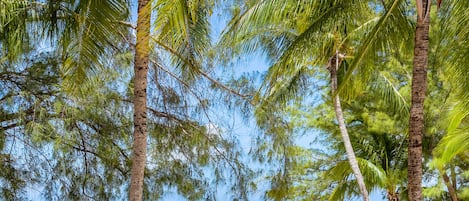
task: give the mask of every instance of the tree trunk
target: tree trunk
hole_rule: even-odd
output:
[[[369,201],[369,197],[368,192],[366,188],[362,174],[358,165],[358,161],[357,160],[351,143],[349,137],[348,132],[346,127],[340,102],[340,98],[338,94],[334,96],[338,86],[337,75],[337,71],[341,61],[341,57],[338,52],[337,54],[330,58],[328,65],[328,70],[330,71],[331,79],[331,90],[333,98],[333,102],[337,120],[339,125],[340,132],[342,137],[346,152],[349,163],[356,178],[364,201]]]
[[[429,31],[430,19],[430,5],[427,0],[423,0],[422,2],[423,17],[419,16],[417,18],[417,25],[415,35],[414,57],[411,94],[411,104],[409,126],[408,164],[408,177],[409,201],[422,201],[422,138],[424,130],[424,101],[426,92],[427,78],[427,72],[426,68],[428,64]]]
[[[150,24],[150,9],[149,0],[138,0],[138,10],[137,29],[136,27],[137,34],[134,67],[134,118],[133,149],[131,173],[131,180],[129,192],[129,201],[141,201],[143,198],[143,192],[144,174],[146,163],[147,135],[147,124],[146,101],[147,78],[149,58],[149,46]]]
[[[456,190],[452,184],[449,177],[446,173],[447,172],[441,171],[440,172],[441,176],[442,175],[444,182],[446,185],[450,194],[451,198],[452,201],[458,201]]]

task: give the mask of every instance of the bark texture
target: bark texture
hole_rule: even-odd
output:
[[[131,181],[129,191],[129,201],[141,201],[143,198],[143,192],[144,174],[146,163],[147,135],[147,121],[146,104],[147,100],[146,95],[149,54],[150,17],[149,6],[149,0],[138,0],[138,10],[137,29],[136,27],[137,34],[134,67],[134,118],[133,149],[131,173]]]
[[[340,131],[345,148],[347,157],[352,170],[357,180],[358,185],[364,201],[369,201],[369,195],[364,182],[364,179],[361,172],[351,143],[345,123],[343,112],[341,107],[339,94],[335,95],[338,86],[337,73],[338,67],[340,66],[341,60],[343,56],[340,56],[338,52],[337,54],[330,58],[329,62],[327,67],[330,73],[331,79],[331,90],[333,98],[333,103]]]
[[[417,25],[415,35],[414,57],[411,94],[411,104],[409,126],[408,160],[408,187],[409,191],[408,193],[410,201],[422,201],[422,138],[424,131],[424,101],[426,93],[427,83],[427,78],[428,52],[429,43],[430,7],[427,0],[423,0],[423,18],[417,17]]]

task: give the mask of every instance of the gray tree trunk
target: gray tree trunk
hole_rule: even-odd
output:
[[[333,102],[337,120],[338,122],[340,131],[345,148],[347,157],[352,170],[357,180],[359,187],[361,193],[364,201],[369,201],[369,197],[364,180],[357,161],[348,133],[345,123],[341,106],[340,102],[340,98],[338,94],[335,94],[338,86],[337,75],[337,71],[342,59],[338,52],[337,54],[330,58],[327,69],[330,71],[331,79],[331,90],[333,98]]]

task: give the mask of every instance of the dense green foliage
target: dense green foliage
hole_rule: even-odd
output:
[[[327,64],[331,56],[338,52],[346,54],[339,70],[339,91],[347,128],[368,191],[385,199],[407,200],[407,147],[415,21],[414,1],[388,0],[263,1],[259,0],[235,1],[180,1],[156,0],[152,2],[152,30],[147,93],[148,131],[148,150],[144,184],[144,200],[169,199],[168,195],[177,194],[191,200],[347,200],[361,195],[347,159],[332,104]],[[136,1],[116,0],[66,0],[34,1],[0,0],[0,200],[44,199],[51,200],[125,200],[130,179],[133,120],[133,58],[135,46],[134,7]],[[448,0],[432,9],[431,20],[427,99],[425,103],[425,129],[423,141],[424,178],[423,183],[425,200],[451,200],[450,187],[454,189],[459,200],[469,199],[469,1]],[[242,64],[238,60],[261,60],[260,55],[267,61],[268,69]],[[219,36],[211,30],[227,25]]]

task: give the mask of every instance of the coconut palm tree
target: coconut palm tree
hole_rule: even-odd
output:
[[[188,84],[184,81],[192,81],[199,75],[207,76],[202,71],[203,56],[209,45],[209,25],[208,21],[213,5],[212,1],[180,1],[176,3],[172,1],[164,0],[151,1],[145,0],[139,0],[138,3],[137,38],[135,59],[134,66],[135,75],[134,79],[134,108],[135,106],[134,115],[134,138],[135,142],[133,146],[134,160],[132,168],[132,174],[129,198],[131,200],[142,200],[143,190],[143,183],[146,160],[146,146],[147,142],[146,123],[147,110],[146,99],[148,65],[156,66],[156,71],[163,71],[163,65],[157,62],[160,60],[156,54],[157,49],[162,50],[169,54],[176,69],[180,71],[184,80],[181,84]],[[150,24],[150,19],[153,15],[156,18],[154,24]],[[159,79],[155,80],[158,86]],[[150,48],[155,46],[155,50]],[[177,78],[178,81],[182,80]]]
[[[417,18],[414,39],[414,59],[412,79],[412,87],[411,91],[412,96],[409,123],[409,139],[408,176],[409,200],[422,200],[422,138],[424,130],[424,118],[423,114],[424,108],[424,102],[426,90],[426,69],[428,64],[429,30],[431,5],[431,1],[425,0],[417,0],[415,5]],[[468,19],[465,13],[467,6],[465,3],[455,1],[453,2],[443,2],[454,9],[454,18],[459,19],[460,22]],[[454,37],[460,34],[464,34],[466,29],[465,25],[455,24],[450,26],[459,27],[447,33],[450,37]],[[360,61],[358,60],[351,68],[349,76]],[[376,28],[378,31],[383,24],[377,24]],[[362,54],[368,50],[364,44]],[[449,58],[455,53],[447,51]],[[438,7],[440,7],[441,1],[438,1]],[[370,34],[369,39],[374,38]],[[457,75],[463,75],[460,71]],[[453,42],[454,38],[448,40]],[[396,1],[394,3],[403,3]],[[444,17],[450,16],[445,14]]]
[[[133,135],[134,141],[132,147],[132,159],[131,178],[129,190],[129,200],[134,201],[139,201],[143,199],[144,172],[145,172],[147,154],[147,92],[147,79],[149,64],[149,56],[150,48],[149,44],[150,40],[150,31],[151,5],[149,0],[138,0],[138,10],[136,32],[137,37],[136,40],[134,60],[134,116],[134,126]]]
[[[383,31],[400,30],[408,30],[408,24],[402,24],[396,23],[400,16],[395,14],[403,10],[396,3],[386,11],[381,19],[374,17],[377,13],[369,6],[368,2],[326,2],[303,2],[298,4],[289,2],[267,2],[261,1],[253,5],[237,18],[231,22],[231,27],[237,31],[228,30],[228,33],[237,33],[229,36],[231,40],[238,38],[234,44],[243,42],[244,47],[248,52],[256,45],[262,44],[267,47],[269,54],[273,55],[274,63],[270,68],[265,81],[267,88],[260,90],[264,93],[263,103],[268,105],[279,100],[285,102],[298,90],[297,85],[308,73],[310,66],[323,65],[329,62],[330,66],[336,66],[332,70],[338,67],[339,62],[331,63],[339,54],[348,53],[356,54],[345,47],[344,43],[332,45],[337,32],[345,35],[344,42],[359,34],[353,30],[360,30],[360,33],[376,32],[376,30],[370,30],[371,25],[378,24],[386,24],[387,28]],[[368,194],[355,158],[341,116],[340,99],[336,96],[339,92],[335,88],[336,80],[333,72],[331,77],[333,88],[333,98],[338,120],[349,160],[359,184],[364,199],[368,201]],[[377,47],[381,45],[376,37],[384,37],[376,34],[374,39],[363,41],[370,46]],[[348,83],[349,89],[360,88],[352,85],[360,82]],[[393,16],[393,20],[386,20],[389,16]],[[263,32],[261,36],[252,33]],[[353,60],[363,59],[362,55],[357,55],[361,57]]]
[[[377,13],[375,9],[370,6],[369,2],[327,1],[319,2],[270,2],[260,1],[251,5],[232,21],[225,37],[226,41],[235,41],[229,45],[235,45],[241,43],[245,51],[249,52],[258,46],[265,47],[267,52],[273,59],[273,64],[269,69],[264,84],[265,89],[261,89],[257,100],[261,99],[260,111],[275,107],[276,102],[288,102],[300,88],[303,79],[313,72],[322,71],[316,67],[327,65],[332,72],[331,77],[334,105],[346,149],[347,156],[360,187],[364,200],[368,200],[368,194],[361,174],[353,153],[350,141],[343,122],[340,101],[338,94],[347,94],[340,86],[348,85],[349,92],[358,87],[359,82],[353,82],[338,84],[334,75],[339,66],[339,62],[334,62],[345,58],[339,56],[344,54],[353,55],[353,61],[364,60],[364,55],[356,54],[361,52],[346,46],[348,41],[357,41],[365,33],[374,33],[373,38],[365,40],[360,43],[376,49],[391,45],[380,42],[386,34],[379,35],[375,34],[380,30],[370,29],[376,24],[388,26],[380,32],[390,33],[396,30],[406,32],[409,28],[409,23],[398,23],[404,12],[396,0],[390,9],[387,5],[382,18],[374,17]],[[370,70],[361,70],[362,79],[370,74]],[[267,112],[259,112],[258,118],[268,118]]]
[[[422,176],[423,172],[422,165],[422,139],[424,131],[424,102],[426,93],[427,77],[428,53],[431,1],[429,0],[417,0],[417,21],[415,33],[414,56],[414,64],[412,77],[411,102],[409,127],[408,164],[408,177],[409,199],[412,201],[419,201],[423,200],[422,193]]]
[[[396,125],[402,124],[401,118],[393,118],[393,114],[399,114],[399,112],[390,107],[383,101],[375,98],[382,94],[375,91],[368,91],[367,96],[357,97],[356,102],[347,104],[348,114],[350,114],[348,120],[354,126],[350,126],[351,133],[355,133],[352,143],[355,149],[360,168],[363,172],[366,185],[371,189],[379,188],[384,190],[389,201],[401,200],[406,193],[405,182],[405,140],[405,128]],[[344,199],[346,195],[353,195],[357,192],[358,187],[349,181],[350,176],[354,174],[346,161],[339,161],[334,164],[324,173],[323,177],[329,179],[331,183],[338,183],[331,195],[329,200],[340,200]],[[331,127],[323,126],[326,130]],[[362,107],[365,103],[368,107]]]
[[[362,194],[365,200],[369,200],[368,195],[368,191],[366,187],[362,173],[360,169],[358,161],[356,158],[355,153],[352,146],[346,126],[344,117],[342,107],[340,103],[340,98],[338,94],[336,94],[337,90],[338,83],[337,72],[339,69],[340,64],[345,57],[345,55],[339,53],[338,49],[335,54],[330,58],[328,63],[327,68],[330,73],[331,81],[331,93],[333,97],[333,103],[337,121],[339,126],[340,133],[341,133],[345,148],[348,160],[349,160],[349,164],[353,173],[357,179],[360,191]]]

